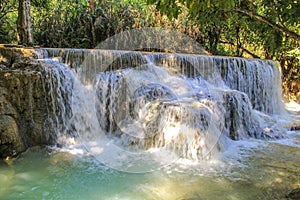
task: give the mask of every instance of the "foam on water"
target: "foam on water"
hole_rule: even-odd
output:
[[[152,171],[179,161],[187,161],[191,163],[208,160],[212,160],[228,147],[227,137],[234,140],[246,139],[250,137],[275,139],[283,137],[286,130],[285,126],[289,120],[284,123],[280,116],[289,114],[283,109],[280,86],[280,71],[276,62],[236,58],[216,57],[157,53],[153,54],[136,52],[99,50],[47,49],[50,57],[60,57],[61,61],[71,66],[76,75],[72,90],[72,116],[69,127],[73,127],[78,136],[74,141],[80,143],[102,163],[115,169],[130,172]]]
[[[192,87],[192,83],[185,79],[168,75],[167,71],[162,68],[150,65],[145,67],[145,70],[139,69],[128,69],[124,71],[105,73],[99,74],[95,82],[94,86],[86,86],[77,81],[74,86],[75,94],[79,94],[86,88],[82,95],[77,95],[75,100],[73,99],[74,124],[81,137],[85,142],[91,152],[104,163],[109,164],[114,168],[124,162],[123,169],[127,162],[133,162],[137,161],[134,166],[139,165],[141,160],[148,158],[148,163],[158,163],[151,165],[151,169],[158,168],[172,162],[179,158],[171,155],[177,152],[177,156],[182,156],[193,159],[205,158],[212,152],[219,140],[220,133],[219,123],[217,120],[213,120],[214,114],[208,106],[198,101]],[[204,135],[199,138],[202,133]],[[201,116],[205,118],[200,119]]]

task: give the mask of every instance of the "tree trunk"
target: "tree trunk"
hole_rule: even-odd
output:
[[[20,43],[27,46],[29,45],[29,46],[33,44],[32,29],[30,10],[30,0],[19,0],[18,16],[17,23],[17,28],[20,41]]]
[[[288,35],[292,38],[298,41],[300,41],[300,35],[296,34],[298,33],[293,32],[282,26],[278,25],[264,17],[250,11],[248,11],[237,7],[233,9],[236,11],[245,14],[251,17],[253,17],[262,22],[266,24],[267,24],[275,29],[280,31]]]

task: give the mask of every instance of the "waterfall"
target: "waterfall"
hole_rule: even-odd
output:
[[[195,159],[199,159],[207,156],[211,149],[217,142],[220,135],[216,128],[219,124],[218,116],[213,113],[210,108],[198,99],[193,91],[191,80],[172,76],[163,68],[148,64],[143,66],[144,69],[129,69],[113,72],[105,72],[97,76],[96,91],[96,109],[100,126],[108,134],[122,138],[123,145],[127,146],[132,145],[136,145],[143,148],[166,148],[178,151],[186,157]]]
[[[85,83],[90,83],[96,74],[105,71],[110,71],[117,70],[122,68],[139,66],[149,61],[153,62],[156,65],[168,68],[171,73],[185,75],[189,77],[195,77],[200,76],[213,85],[246,93],[251,102],[253,109],[260,111],[267,114],[281,114],[285,110],[282,102],[281,79],[280,67],[278,62],[269,60],[250,59],[230,57],[211,56],[180,54],[154,53],[140,52],[134,52],[111,50],[104,50],[96,49],[92,50],[70,49],[47,49],[49,56],[58,58],[77,72],[81,80]]]
[[[180,54],[154,53],[109,50],[45,49],[49,57],[64,63],[72,68],[77,77],[72,90],[72,126],[78,133],[89,149],[101,154],[103,163],[109,162],[109,156],[104,156],[105,146],[111,145],[111,140],[119,149],[109,155],[118,157],[121,149],[127,153],[125,157],[129,159],[133,156],[140,156],[155,149],[163,149],[185,158],[196,160],[209,158],[216,151],[221,151],[224,136],[236,140],[248,137],[264,138],[279,137],[274,127],[275,122],[272,116],[282,114],[284,109],[281,97],[281,87],[280,70],[277,62],[266,60]],[[137,152],[137,150],[144,153],[131,155],[127,152]]]
[[[69,122],[72,116],[72,110],[71,106],[72,102],[72,93],[74,81],[75,76],[72,70],[66,65],[50,59],[41,59],[37,61],[43,66],[38,71],[42,84],[42,91],[34,91],[34,93],[40,93],[44,95],[45,108],[40,108],[46,111],[43,115],[47,115],[46,119],[43,123],[43,131],[57,142],[61,143],[65,143],[64,139],[69,136],[74,136],[74,130]]]

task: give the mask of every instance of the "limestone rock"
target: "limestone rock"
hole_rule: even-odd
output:
[[[8,94],[8,92],[6,88],[0,87],[0,115],[9,115],[13,117],[15,120],[17,116],[17,114],[14,108],[13,107],[5,98]]]
[[[24,150],[25,148],[21,137],[19,133],[16,121],[11,117],[6,115],[0,115],[0,149],[1,155],[0,153],[0,158],[4,158],[8,156],[12,156]]]
[[[60,132],[64,132],[65,122],[64,118],[70,118],[69,107],[70,98],[67,93],[72,92],[63,90],[72,86],[72,81],[65,81],[67,76],[63,70],[67,71],[65,66],[61,66],[58,62],[54,63],[32,59],[36,56],[32,49],[8,48],[0,48],[0,141],[0,157],[3,158],[8,156],[12,156],[21,152],[32,146],[54,144]]]
[[[0,45],[0,65],[3,65],[7,67],[11,67],[14,63],[17,63],[25,61],[25,60],[28,61],[33,58],[40,58],[44,57],[44,52],[42,49],[36,48],[23,48],[17,45],[18,46],[14,46]]]

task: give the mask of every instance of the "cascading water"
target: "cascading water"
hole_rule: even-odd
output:
[[[299,146],[300,136],[298,131],[288,131],[280,126],[291,119],[289,114],[285,114],[280,95],[280,73],[276,62],[247,59],[190,55],[99,50],[53,49],[41,49],[47,59],[40,59],[37,64],[32,63],[33,73],[27,74],[27,68],[21,68],[22,76],[30,75],[24,91],[22,87],[18,90],[13,90],[13,95],[18,94],[21,98],[13,98],[15,106],[20,102],[28,106],[22,116],[26,117],[26,124],[35,125],[27,133],[31,136],[53,137],[61,145],[39,148],[31,148],[14,161],[0,162],[0,199],[9,199],[164,199],[281,199],[299,187]],[[43,105],[38,109],[33,109],[37,105]]]
[[[196,160],[208,158],[224,146],[225,136],[235,140],[247,137],[279,137],[278,127],[272,117],[264,117],[273,114],[281,114],[284,110],[281,100],[280,81],[280,73],[277,63],[270,61],[250,60],[239,58],[234,58],[186,55],[100,50],[46,49],[47,54],[71,66],[77,75],[72,93],[72,125],[79,134],[81,139],[89,150],[102,162],[112,167],[128,171],[139,171],[136,166],[145,168],[145,163],[141,164],[140,160],[148,158],[147,162],[156,163],[144,171],[151,170],[169,163],[180,157]],[[163,155],[169,155],[161,159]]]
[[[43,125],[44,132],[48,134],[60,143],[64,143],[63,139],[64,140],[69,136],[74,136],[72,132],[74,131],[70,126],[69,121],[72,116],[71,101],[72,92],[74,80],[74,73],[65,65],[56,61],[49,59],[41,59],[39,62],[43,63],[44,67],[39,72],[42,82],[42,89],[45,95],[45,107],[47,110],[47,119]]]
[[[206,157],[216,143],[220,134],[215,124],[218,120],[211,118],[216,117],[209,107],[202,103],[197,99],[192,87],[191,82],[183,78],[171,76],[163,69],[149,64],[142,67],[146,69],[127,69],[123,71],[106,73],[101,74],[97,77],[98,81],[96,84],[97,101],[96,105],[100,126],[107,132],[119,136],[126,146],[137,144],[141,148],[162,148],[167,147],[170,149],[179,151],[186,157],[196,159]],[[213,140],[212,144],[208,142]]]
[[[179,156],[196,160],[209,157],[212,152],[220,148],[219,139],[221,134],[220,129],[222,120],[217,120],[218,116],[203,102],[208,95],[201,91],[196,95],[193,88],[199,87],[191,79],[169,75],[165,69],[149,64],[134,68],[130,68],[118,71],[104,72],[98,74],[95,78],[93,85],[83,85],[79,80],[74,84],[73,109],[75,127],[88,149],[102,162],[111,167],[128,171],[151,171],[174,161]],[[161,154],[168,155],[168,159],[161,159]],[[130,160],[131,165],[127,165]],[[152,165],[148,166],[150,161]]]
[[[102,50],[98,49],[92,50],[66,49],[51,49],[45,49],[47,52],[47,56],[59,58],[64,63],[65,63],[75,70],[83,83],[87,84],[91,82],[96,74],[105,71],[113,71],[123,68],[140,66],[150,61],[156,65],[167,68],[170,73],[180,75],[184,75],[191,78],[200,76],[211,84],[220,88],[226,89],[237,90],[246,93],[250,100],[253,108],[268,114],[282,114],[284,111],[281,95],[281,81],[279,65],[277,62],[269,60],[261,60],[227,57],[208,56],[179,54],[153,53],[130,52],[111,50]]]

